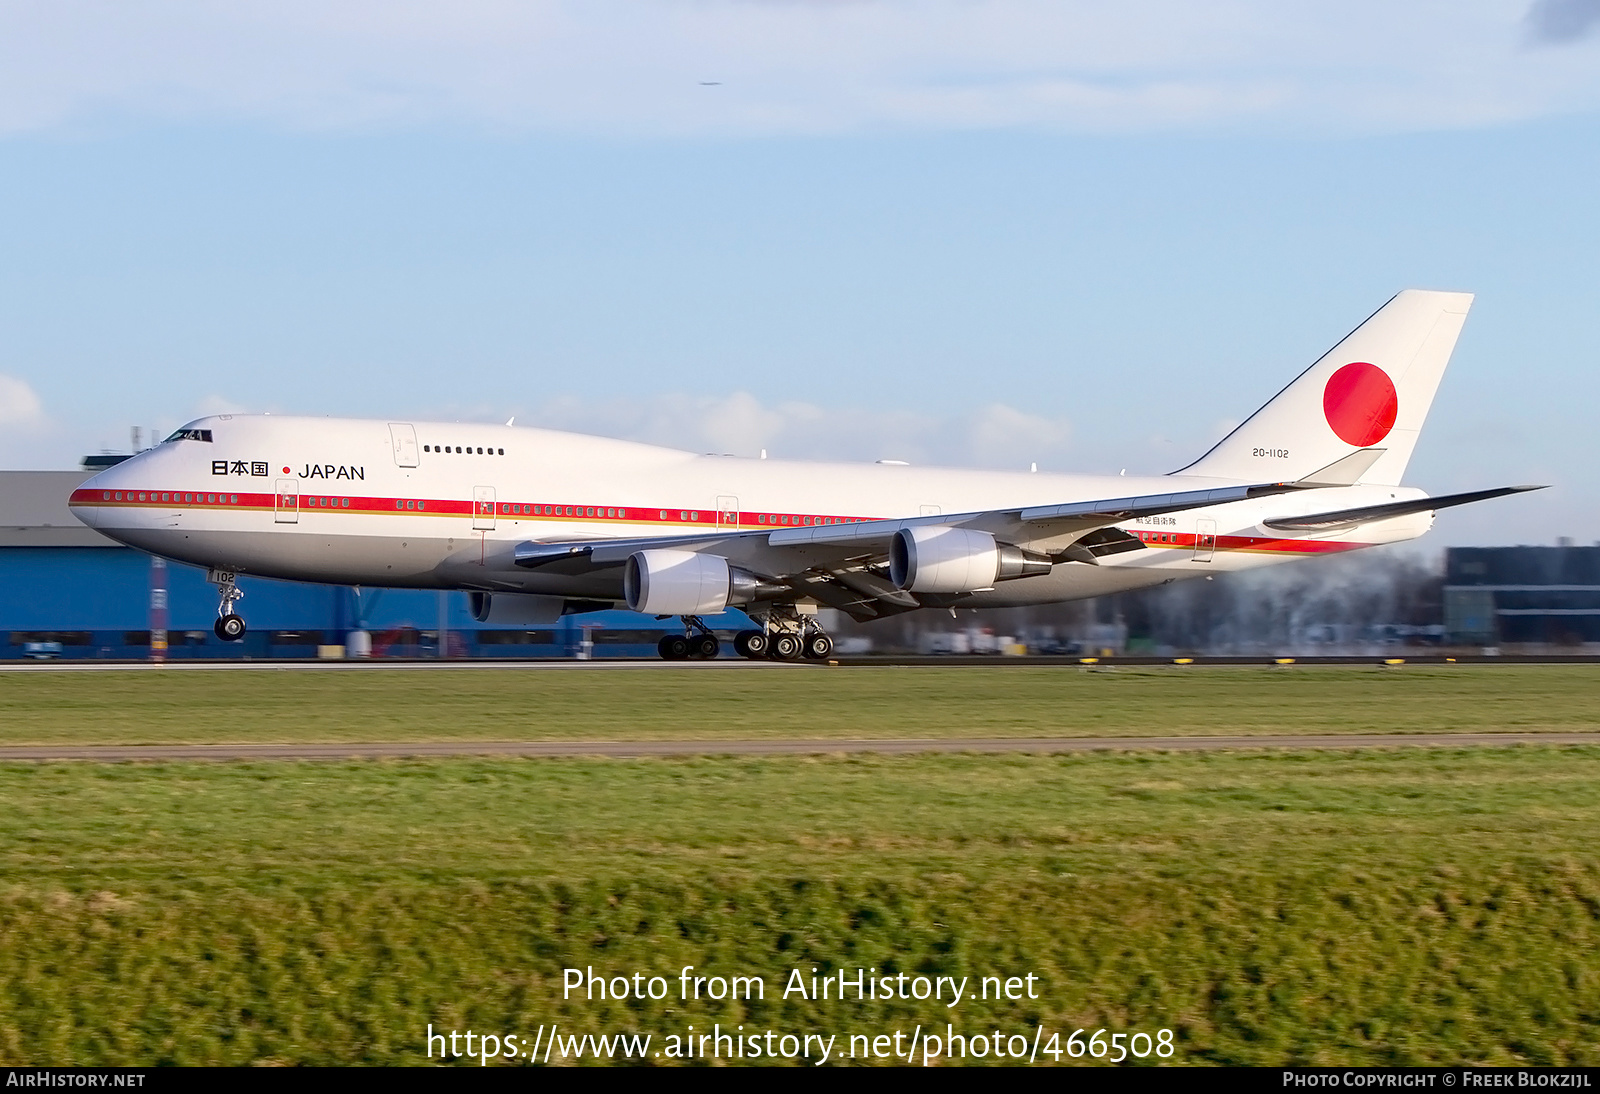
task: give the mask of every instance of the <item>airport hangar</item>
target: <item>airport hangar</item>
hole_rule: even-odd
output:
[[[511,630],[479,624],[470,615],[466,593],[317,585],[245,576],[241,581],[251,628],[241,643],[223,643],[212,633],[218,595],[201,568],[161,561],[111,540],[78,521],[67,508],[67,498],[83,480],[120,457],[89,457],[78,471],[0,471],[0,631],[6,632],[0,658],[36,657],[142,659],[151,656],[151,631],[167,630],[167,656],[174,659],[305,658],[341,656],[352,632],[368,633],[373,657],[440,657],[439,632],[445,632],[445,657],[655,657],[658,638],[679,628],[678,622],[618,610],[568,616],[548,627]],[[751,625],[741,612],[707,618],[716,629],[734,631]]]
[[[439,633],[446,635],[442,654],[451,657],[654,657],[657,639],[678,624],[620,610],[564,617],[556,626],[533,629],[490,628],[472,619],[464,593],[315,585],[246,577],[243,582],[252,629],[241,643],[221,643],[211,631],[218,597],[200,568],[166,564],[109,539],[76,520],[65,505],[69,494],[88,476],[124,456],[92,456],[77,471],[0,471],[0,630],[6,634],[0,658],[39,657],[141,659],[151,656],[151,635],[161,631],[163,599],[171,658],[306,658],[343,655],[352,631],[370,634],[373,657],[440,657]],[[1448,548],[1444,593],[1445,643],[1450,645],[1567,647],[1600,643],[1600,550],[1595,546]],[[749,625],[743,614],[733,611],[707,620],[719,630],[733,631]]]

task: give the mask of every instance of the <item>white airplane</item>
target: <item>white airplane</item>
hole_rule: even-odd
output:
[[[221,596],[215,632],[226,641],[243,637],[238,574],[351,585],[468,590],[479,622],[512,625],[552,622],[561,615],[618,606],[684,621],[684,633],[661,640],[666,659],[714,657],[720,642],[700,618],[736,605],[759,625],[736,636],[736,652],[749,658],[826,658],[833,644],[815,618],[823,605],[864,621],[922,608],[979,608],[1060,602],[1415,538],[1428,530],[1438,509],[1535,488],[1516,486],[1438,497],[1399,484],[1473,298],[1470,294],[1410,290],[1401,292],[1199,460],[1164,477],[1114,477],[921,468],[888,462],[855,465],[702,455],[611,439],[494,425],[217,415],[190,422],[156,447],[95,475],[72,494],[71,505],[81,520],[116,540],[167,558],[206,567]]]

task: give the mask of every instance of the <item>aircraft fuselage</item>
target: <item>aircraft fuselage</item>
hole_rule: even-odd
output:
[[[1238,480],[1175,476],[1094,476],[792,461],[691,453],[611,439],[509,426],[226,415],[191,422],[179,436],[100,473],[75,492],[70,503],[82,520],[114,539],[167,558],[220,570],[302,581],[372,586],[491,590],[617,601],[623,598],[617,571],[562,573],[559,567],[523,570],[513,563],[516,546],[535,542],[705,535],[719,530],[768,531],[1234,485]],[[1413,514],[1337,532],[1284,535],[1262,526],[1267,519],[1423,497],[1419,489],[1363,485],[1276,496],[1132,520],[1117,526],[1139,539],[1142,548],[1106,556],[1096,565],[1060,562],[1048,573],[961,595],[962,607],[995,607],[1068,600],[1413,538],[1431,527],[1432,513]],[[737,544],[727,552],[731,562],[742,562]]]

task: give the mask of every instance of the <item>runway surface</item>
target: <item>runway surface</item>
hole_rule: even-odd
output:
[[[842,657],[823,661],[779,662],[724,658],[708,661],[664,661],[656,658],[638,659],[608,658],[584,661],[572,659],[519,659],[442,660],[430,659],[328,660],[306,658],[287,660],[179,660],[166,662],[81,660],[0,661],[0,673],[59,672],[280,671],[341,671],[356,672],[445,669],[602,672],[615,670],[696,671],[791,671],[829,667],[880,667],[891,666],[1024,668],[1054,667],[1103,669],[1166,666],[1190,669],[1213,667],[1413,666],[1539,664],[1592,664],[1600,662],[1599,655],[1523,654],[1499,656],[1477,655],[1454,657],[1423,653],[1408,656],[1244,657],[1194,657],[1179,661],[1169,657],[1123,657],[1088,659],[1071,656],[918,656]]]
[[[783,662],[722,659],[710,661],[667,661],[654,659],[560,660],[322,660],[318,659],[229,661],[190,660],[159,663],[146,661],[25,661],[0,664],[0,672],[86,672],[253,671],[327,671],[360,672],[412,670],[502,670],[608,671],[613,670],[739,671],[794,670],[818,667],[818,662]]]
[[[1600,744],[1600,732],[1588,733],[1464,733],[1102,738],[993,738],[840,740],[731,740],[543,742],[447,742],[427,743],[188,745],[104,746],[48,745],[0,747],[0,762],[67,760],[107,762],[154,761],[307,760],[393,759],[459,757],[612,757],[616,758],[846,754],[1007,753],[1053,754],[1110,751],[1325,750],[1409,747],[1501,747],[1530,744],[1547,745]]]

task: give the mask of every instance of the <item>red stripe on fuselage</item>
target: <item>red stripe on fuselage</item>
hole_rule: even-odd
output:
[[[205,509],[273,511],[283,508],[305,513],[458,517],[493,517],[498,520],[614,522],[697,527],[719,527],[719,511],[558,504],[541,502],[494,502],[492,512],[478,512],[479,502],[450,499],[371,497],[299,493],[282,495],[281,507],[278,494],[182,491],[111,491],[80,489],[73,492],[69,505],[142,509],[182,506]],[[1361,542],[1224,535],[1214,536],[1214,550],[1265,553],[1315,554],[1336,553],[1370,546]],[[724,526],[746,530],[856,523],[884,518],[796,514],[740,512]],[[1196,551],[1199,537],[1192,533],[1132,531],[1146,547]],[[189,501],[184,498],[221,499]]]
[[[371,515],[405,513],[441,516],[492,517],[510,520],[610,521],[714,528],[722,524],[742,528],[826,526],[862,522],[878,518],[815,514],[740,512],[724,523],[718,510],[645,508],[514,501],[479,502],[470,500],[390,497],[360,497],[303,492],[282,495],[282,508],[295,508],[299,511]],[[79,489],[71,496],[70,505],[116,508],[169,508],[175,505],[235,509],[279,509],[278,494],[180,491],[116,491]],[[479,506],[493,506],[480,512]]]
[[[1236,551],[1307,554],[1335,553],[1372,546],[1362,542],[1331,540],[1309,540],[1231,535],[1214,535],[1212,549],[1218,551]],[[1155,549],[1165,548],[1192,552],[1201,549],[1200,541],[1203,537],[1193,533],[1161,532],[1133,530],[1132,534],[1146,546]]]

